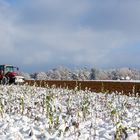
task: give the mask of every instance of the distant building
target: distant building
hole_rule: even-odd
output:
[[[132,79],[128,76],[124,77],[122,75],[122,78],[121,76],[119,80],[130,80]]]
[[[131,79],[128,75],[127,77],[126,75],[125,80],[131,80]]]
[[[126,79],[122,76],[121,78],[120,76],[120,80],[124,80]]]

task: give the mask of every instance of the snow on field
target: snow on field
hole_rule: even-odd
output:
[[[43,88],[31,87],[26,85],[22,86],[2,86],[1,84],[0,89],[0,139],[3,140],[68,140],[124,140],[122,139],[137,140],[140,135],[140,97],[128,97],[119,93],[114,93],[110,94],[106,93],[96,93],[88,91],[78,91],[75,87],[75,90],[62,89],[50,88]]]

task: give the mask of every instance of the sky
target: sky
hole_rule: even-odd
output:
[[[95,67],[105,69],[125,67],[135,68],[140,69],[140,0],[0,0],[0,64],[11,64],[19,67],[21,71],[29,72],[46,71],[49,69],[55,68],[62,66],[72,69],[75,68],[81,68],[86,67],[91,68]]]

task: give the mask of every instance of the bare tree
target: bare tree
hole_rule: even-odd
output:
[[[47,78],[47,76],[45,72],[40,72],[36,74],[36,80],[46,80]]]

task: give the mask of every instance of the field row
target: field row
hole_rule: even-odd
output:
[[[61,88],[48,88],[42,88],[33,86],[29,86],[1,85],[0,88],[0,139],[3,140],[73,140],[119,140],[123,139],[128,140],[138,140],[138,137],[140,137],[140,97],[129,97],[125,95],[120,95],[120,93],[114,93],[110,94],[106,93],[98,93],[92,92],[88,90],[83,91],[76,88],[74,90],[70,90]]]
[[[129,81],[71,81],[55,80],[26,80],[28,81],[24,81],[29,85],[34,85],[42,87],[48,87],[46,86],[53,87],[51,86],[60,87],[71,89],[74,89],[76,87],[79,89],[83,90],[88,89],[91,91],[98,92],[110,92],[108,93],[115,92],[120,92],[126,95],[133,94],[140,94],[140,82]]]

